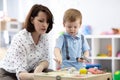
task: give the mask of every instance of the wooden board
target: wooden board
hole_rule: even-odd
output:
[[[81,75],[77,73],[71,74],[67,73],[69,72],[63,71],[56,71],[56,72],[42,73],[36,73],[34,76],[34,80],[112,80],[112,74],[111,73],[97,74],[93,74]]]

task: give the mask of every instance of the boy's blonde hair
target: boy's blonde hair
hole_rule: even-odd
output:
[[[77,21],[75,20],[80,19],[80,26],[82,23],[82,15],[80,11],[76,9],[71,9],[73,8],[69,9],[66,11],[65,11],[63,19],[63,22],[69,21],[72,22]]]

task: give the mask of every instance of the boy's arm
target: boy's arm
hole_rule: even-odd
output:
[[[89,50],[85,51],[83,56],[80,58],[75,59],[79,62],[87,62],[85,61],[89,62],[89,60],[87,59],[89,56],[89,51],[87,51]]]
[[[19,73],[19,76],[20,80],[34,80],[34,74],[35,73],[40,73],[41,72],[46,68],[48,68],[49,63],[46,61],[42,61],[36,68],[34,72],[34,73],[29,73],[24,71],[23,73],[23,71]]]
[[[59,64],[63,63],[62,62],[62,58],[61,53],[59,48],[56,48],[54,49],[55,61]]]
[[[88,50],[84,52],[84,55],[87,59],[89,56],[89,51]]]

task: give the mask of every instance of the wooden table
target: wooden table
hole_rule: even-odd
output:
[[[97,74],[90,74],[82,75],[74,73],[75,74],[70,74],[67,72],[61,72],[63,71],[57,72],[56,70],[56,72],[42,73],[38,73],[34,75],[34,80],[112,80],[112,74],[111,73]]]

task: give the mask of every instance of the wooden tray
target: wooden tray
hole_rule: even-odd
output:
[[[111,73],[97,74],[89,74],[81,75],[77,73],[71,74],[70,74],[66,71],[54,71],[56,72],[42,73],[36,73],[34,76],[34,80],[112,80],[112,74]]]

